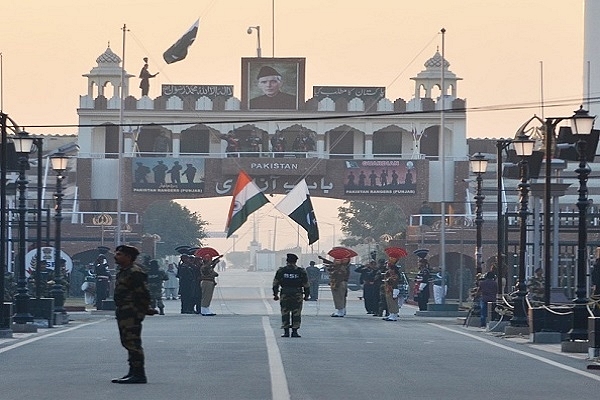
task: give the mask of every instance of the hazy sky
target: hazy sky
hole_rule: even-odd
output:
[[[275,5],[275,57],[306,57],[306,90],[310,94],[313,85],[386,86],[388,99],[404,98],[409,101],[414,91],[412,77],[422,70],[425,62],[441,44],[440,28],[446,28],[445,53],[453,72],[463,79],[458,85],[458,97],[466,98],[470,109],[486,108],[468,113],[468,137],[509,137],[527,119],[535,113],[541,116],[541,61],[544,66],[544,97],[547,102],[560,102],[564,107],[546,110],[546,116],[570,115],[582,94],[583,0],[412,0],[380,0],[369,2],[354,0],[106,0],[100,1],[74,0],[30,1],[3,1],[3,22],[0,26],[0,51],[3,55],[3,111],[23,126],[76,124],[79,96],[87,92],[85,73],[97,64],[95,60],[106,48],[109,41],[115,54],[122,54],[122,25],[128,26],[125,68],[137,76],[146,55],[150,60],[150,72],[161,72],[151,83],[150,97],[158,96],[161,83],[232,84],[239,98],[241,58],[256,56],[256,33],[249,35],[246,31],[249,26],[261,26],[262,56],[271,57],[273,53],[272,6]],[[199,33],[187,60],[166,66],[161,54],[188,29],[197,17],[201,18]],[[34,133],[75,133],[75,128],[29,128]],[[132,93],[139,95],[136,77],[131,83]],[[512,106],[528,104],[534,108],[514,110]]]
[[[578,106],[583,90],[583,0],[378,0],[369,2],[356,0],[90,0],[14,1],[4,0],[2,6],[3,22],[0,26],[0,51],[3,56],[3,111],[32,133],[76,133],[76,128],[35,128],[36,125],[76,125],[79,96],[87,93],[87,79],[81,76],[96,66],[96,58],[110,45],[115,53],[122,55],[122,25],[127,24],[125,68],[130,73],[138,75],[145,56],[149,57],[151,73],[161,72],[151,83],[150,97],[158,96],[161,84],[226,84],[235,86],[235,96],[240,97],[241,58],[256,56],[257,36],[246,32],[249,26],[260,26],[263,57],[273,57],[272,5],[275,4],[275,57],[306,57],[306,93],[311,94],[312,85],[385,86],[390,101],[400,97],[409,100],[414,92],[412,77],[424,69],[423,65],[441,45],[440,28],[446,28],[445,52],[451,70],[464,80],[458,83],[458,96],[467,100],[468,137],[512,137],[520,125],[535,113],[541,116],[541,65],[543,61],[544,100],[562,105],[544,110],[546,116],[569,116]],[[161,54],[182,35],[199,16],[201,21],[198,36],[186,60],[166,66]],[[317,200],[317,218],[322,221],[322,248],[330,246],[333,229],[324,222],[336,223],[336,211],[339,201]],[[205,212],[223,203],[221,199],[202,201],[202,206],[188,205],[205,217],[212,216],[210,230],[221,231],[225,226],[226,212]],[[277,246],[295,245],[295,227],[280,219]],[[268,243],[268,231],[274,229],[274,219],[268,218],[261,228],[261,241]],[[246,225],[238,232],[245,238],[251,237],[251,225]],[[139,97],[138,79],[134,78],[130,84],[132,93]],[[231,242],[218,241],[221,252],[231,248]],[[284,236],[284,228],[292,232]]]

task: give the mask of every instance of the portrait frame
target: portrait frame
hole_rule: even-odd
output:
[[[247,110],[278,110],[289,111],[300,110],[304,108],[305,98],[305,58],[242,58],[242,92],[241,97],[242,109]],[[276,70],[282,77],[283,84],[281,88],[281,92],[296,97],[293,106],[289,104],[272,107],[266,106],[257,106],[250,101],[264,95],[257,85],[257,78],[260,71],[265,65]]]

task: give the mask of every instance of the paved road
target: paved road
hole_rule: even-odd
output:
[[[559,345],[532,345],[524,338],[499,338],[478,328],[464,328],[452,318],[424,318],[414,316],[415,307],[403,306],[399,322],[386,322],[366,314],[356,291],[349,294],[348,315],[344,318],[329,318],[333,308],[328,288],[322,287],[319,302],[306,302],[300,339],[280,338],[278,306],[270,297],[271,274],[230,270],[221,274],[212,309],[219,314],[213,317],[179,314],[179,301],[167,301],[167,315],[148,318],[144,324],[143,341],[147,359],[148,385],[119,385],[110,383],[110,378],[123,375],[126,370],[126,352],[120,347],[115,320],[109,315],[72,312],[70,324],[50,329],[40,329],[36,334],[14,334],[14,339],[0,339],[0,400],[27,399],[143,399],[147,400],[186,399],[262,400],[381,399],[596,399],[600,386],[600,374],[586,369],[585,355],[560,354]]]

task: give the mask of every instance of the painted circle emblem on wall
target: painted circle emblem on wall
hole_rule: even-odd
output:
[[[33,249],[26,254],[25,261],[25,272],[27,277],[34,273],[36,268],[37,262],[37,249]],[[46,268],[53,271],[55,267],[54,258],[55,249],[52,247],[41,247],[41,260],[46,262]],[[61,250],[61,258],[66,261],[66,265],[65,265],[67,273],[71,273],[73,267],[73,263],[71,258],[68,254]]]

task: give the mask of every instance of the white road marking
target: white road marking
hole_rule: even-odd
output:
[[[277,343],[273,331],[270,326],[268,317],[262,317],[262,324],[264,330],[268,357],[271,382],[272,400],[289,400],[290,396],[283,364]]]
[[[265,306],[268,315],[273,315],[274,313],[273,307],[269,301],[264,288],[262,287],[260,287],[260,294],[262,301]]]
[[[438,328],[469,337],[476,340],[522,355],[545,363],[570,372],[598,381],[600,381],[600,376],[589,373],[554,361],[534,354],[532,354],[497,343],[487,339],[471,334],[440,325],[433,323],[429,324],[435,326]]]
[[[8,351],[42,339],[64,333],[72,331],[87,326],[99,323],[104,321],[107,319],[103,319],[96,321],[75,326],[62,330],[57,331],[40,336],[38,336],[4,347],[0,349],[0,354]]]

